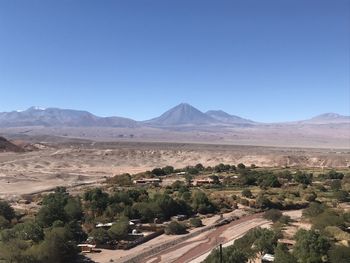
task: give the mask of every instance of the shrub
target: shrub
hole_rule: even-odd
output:
[[[199,218],[191,218],[189,221],[191,226],[196,227],[196,228],[199,227],[203,226],[202,220]]]
[[[9,202],[4,201],[0,201],[0,216],[3,216],[6,220],[10,221],[15,217],[15,213],[13,209],[8,203]]]
[[[250,190],[248,189],[244,189],[241,194],[243,194],[241,195],[248,198],[252,198],[253,196]]]
[[[168,235],[179,235],[187,233],[186,228],[187,227],[180,223],[179,223],[176,221],[171,221],[165,228],[165,233]]]
[[[133,184],[132,182],[132,178],[131,178],[130,174],[126,173],[125,174],[115,175],[114,177],[107,179],[107,182],[111,184],[115,184],[119,186],[129,186]]]
[[[282,212],[276,209],[271,209],[265,212],[263,217],[268,220],[271,220],[273,222],[277,222],[282,216]]]
[[[340,202],[347,202],[349,198],[349,193],[346,191],[341,190],[339,191],[338,191],[334,193],[334,197]]]
[[[330,250],[328,254],[329,256],[330,262],[345,263],[346,263],[350,262],[350,248],[345,246],[340,246],[336,245]]]
[[[282,223],[282,224],[286,224],[286,225],[290,223],[291,221],[291,217],[287,215],[282,215],[278,221]]]

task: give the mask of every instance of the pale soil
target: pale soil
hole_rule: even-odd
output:
[[[26,127],[0,128],[0,133],[6,136],[10,136],[17,139],[36,138],[47,141],[52,140],[71,140],[71,138],[78,138],[82,140],[107,141],[120,141],[127,140],[147,142],[179,142],[186,143],[190,142],[219,144],[273,146],[282,147],[309,147],[350,149],[349,123],[340,124],[314,125],[293,123],[276,123],[274,124],[264,124],[247,127],[201,126],[175,127],[168,129],[163,129],[146,127],[128,128],[86,127]]]
[[[270,167],[278,166],[323,167],[345,167],[349,164],[350,152],[337,152],[321,149],[276,148],[270,147],[191,144],[159,143],[112,142],[86,143],[67,143],[55,144],[37,151],[24,153],[0,153],[0,198],[17,198],[21,195],[50,189],[56,186],[69,186],[98,181],[106,177],[122,173],[136,173],[162,166],[171,165],[178,168],[199,163],[212,166],[221,163],[237,164],[242,162],[248,165],[253,163],[259,166]]]

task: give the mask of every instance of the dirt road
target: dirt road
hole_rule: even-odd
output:
[[[229,241],[237,238],[241,236],[252,228],[269,223],[261,217],[261,214],[254,214],[242,218],[238,220],[232,222],[226,225],[221,226],[215,229],[201,234],[193,238],[187,240],[175,246],[165,250],[158,254],[144,259],[141,263],[158,263],[162,262],[171,263],[185,263],[197,258],[211,250],[221,243],[225,243]]]

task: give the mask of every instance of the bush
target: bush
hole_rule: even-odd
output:
[[[309,207],[302,211],[303,216],[310,218],[314,217],[324,212],[325,208],[323,204],[317,202],[314,202],[310,203]]]
[[[191,226],[195,227],[195,228],[203,226],[202,220],[198,218],[191,218],[189,221]]]
[[[342,263],[346,263],[350,262],[350,248],[345,246],[340,246],[336,245],[328,252],[329,256],[330,262]]]
[[[15,217],[15,213],[13,208],[10,206],[8,202],[4,201],[0,201],[0,216],[3,216],[6,220],[10,221]]]
[[[120,240],[125,238],[126,237],[127,237],[129,229],[129,222],[127,218],[126,217],[122,217],[124,218],[119,219],[108,231],[109,236],[113,239],[116,240]]]
[[[263,217],[268,220],[270,220],[275,223],[276,222],[282,217],[282,212],[276,209],[271,209],[265,212]]]
[[[253,196],[250,190],[248,189],[244,189],[241,194],[243,194],[241,195],[248,198],[252,198]]]
[[[170,235],[179,235],[187,233],[186,228],[187,227],[180,223],[179,223],[176,221],[171,221],[165,228],[165,234]]]
[[[239,163],[237,166],[237,168],[242,170],[246,168],[246,167],[243,163]]]
[[[96,244],[100,245],[101,244],[105,244],[111,240],[109,235],[107,231],[105,229],[101,228],[95,228],[90,234],[93,238],[96,243]]]
[[[115,184],[119,186],[129,186],[133,184],[132,179],[130,174],[126,173],[125,174],[117,175],[111,178],[107,179],[107,182],[111,184]]]
[[[349,193],[346,191],[341,190],[339,191],[338,191],[334,193],[334,197],[340,202],[347,202],[349,198]]]
[[[286,215],[282,215],[278,221],[283,224],[287,224],[286,225],[290,223],[291,221],[291,217]]]
[[[296,242],[293,252],[293,255],[297,258],[298,262],[323,262],[322,258],[327,255],[327,253],[330,247],[330,244],[327,238],[323,236],[317,231],[312,230],[308,231],[309,230],[299,229],[295,236]]]
[[[312,202],[316,200],[317,196],[314,192],[307,192],[309,193],[305,193],[303,196],[303,199],[309,202]]]

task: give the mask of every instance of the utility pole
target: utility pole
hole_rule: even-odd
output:
[[[220,257],[220,263],[223,263],[223,259],[222,250],[222,244],[219,245]]]

